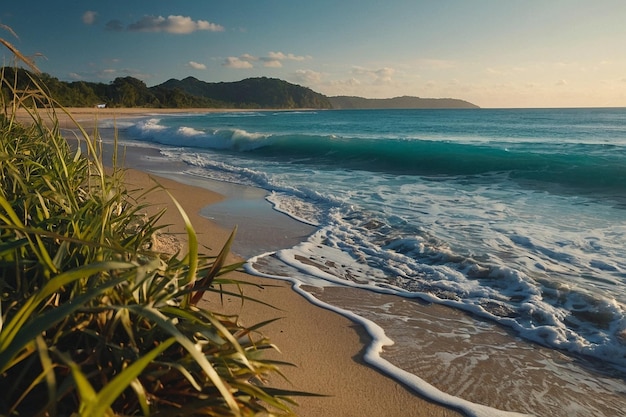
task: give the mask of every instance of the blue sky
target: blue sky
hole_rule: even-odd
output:
[[[0,35],[28,56],[41,55],[35,59],[40,69],[64,81],[83,80],[107,83],[120,76],[133,76],[152,86],[170,79],[191,76],[208,82],[231,81],[260,76],[280,78],[328,95],[353,95],[375,98],[409,95],[423,97],[451,97],[465,99],[483,107],[547,107],[626,106],[626,1],[622,0],[320,0],[315,1],[281,0],[106,0],[37,0],[5,1],[0,10],[0,23],[13,29],[19,38],[0,28]],[[10,57],[3,49],[4,64],[11,64]]]

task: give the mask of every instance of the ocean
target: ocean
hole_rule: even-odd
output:
[[[234,246],[248,261],[246,268],[251,274],[288,280],[308,299],[363,324],[374,339],[364,359],[419,393],[477,416],[520,414],[560,416],[619,416],[626,408],[626,108],[604,109],[533,109],[249,111],[158,116],[116,121],[123,143],[152,147],[160,152],[152,166],[158,174],[162,161],[177,162],[177,174],[196,180],[221,181],[265,189],[267,206],[310,226],[311,233],[282,248],[256,254],[259,246]],[[209,206],[205,214],[220,221]]]

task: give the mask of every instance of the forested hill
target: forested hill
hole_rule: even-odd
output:
[[[266,77],[245,79],[237,82],[228,82],[210,83],[201,81],[193,77],[189,77],[182,80],[171,79],[155,87],[162,89],[173,91],[179,90],[192,95],[211,99],[226,103],[230,103],[237,107],[248,108],[258,107],[263,108],[305,108],[330,109],[331,105],[327,97],[310,89],[281,80]]]
[[[472,104],[462,100],[450,99],[424,99],[413,97],[402,97],[384,100],[355,97],[327,97],[308,88],[277,79],[263,77],[245,79],[241,81],[212,83],[202,81],[190,76],[182,80],[172,79],[150,88],[141,80],[131,77],[120,77],[107,84],[81,81],[64,82],[47,74],[35,75],[23,69],[19,69],[16,76],[14,67],[0,68],[5,74],[4,80],[17,80],[17,89],[28,90],[33,79],[40,81],[48,88],[50,96],[66,107],[92,107],[103,104],[109,107],[180,108],[227,108],[250,109],[285,109],[308,108],[320,109],[393,108],[477,108]],[[11,98],[7,85],[0,87],[0,94]]]
[[[431,109],[454,108],[480,108],[469,102],[463,100],[448,98],[424,98],[405,96],[386,99],[368,99],[360,97],[346,96],[337,96],[333,97],[328,97],[334,109]]]
[[[47,87],[51,96],[65,107],[91,107],[102,104],[112,107],[183,108],[227,108],[260,109],[266,108],[285,109],[305,108],[330,109],[331,105],[327,97],[310,89],[281,80],[268,78],[251,78],[236,82],[207,83],[191,77],[179,81],[173,79],[159,85],[149,87],[142,81],[132,77],[120,77],[107,84],[81,81],[71,82],[64,82],[47,74],[35,75],[23,69],[19,69],[16,78],[14,68],[4,67],[5,79],[10,80],[17,79],[17,87],[21,90],[27,90],[33,79],[40,81]],[[7,86],[2,86],[1,92],[8,97]]]

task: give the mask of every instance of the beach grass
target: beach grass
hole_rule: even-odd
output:
[[[97,129],[90,135],[76,123],[78,146],[71,146],[61,134],[56,112],[63,112],[34,76],[26,89],[18,89],[15,79],[7,79],[0,73],[0,183],[0,393],[0,415],[81,416],[138,415],[188,416],[291,415],[294,392],[275,389],[262,384],[268,375],[279,374],[281,363],[263,358],[263,351],[276,348],[259,331],[266,323],[243,328],[234,317],[198,305],[207,290],[242,297],[241,284],[224,275],[240,266],[225,263],[233,235],[216,257],[200,253],[194,229],[182,207],[174,201],[187,228],[187,253],[165,254],[154,249],[153,243],[162,226],[159,222],[163,212],[146,215],[146,196],[161,186],[155,181],[153,189],[130,191],[124,184],[124,169],[119,166],[116,151],[110,168],[105,168]],[[33,123],[20,123],[14,118],[18,108],[27,109]],[[0,42],[12,51],[17,52],[7,41]],[[15,57],[30,66],[18,52]]]

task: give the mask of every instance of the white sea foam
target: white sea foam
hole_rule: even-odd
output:
[[[366,362],[410,388],[416,393],[443,405],[462,411],[466,416],[481,417],[513,417],[530,416],[526,414],[504,411],[467,401],[439,390],[419,377],[401,369],[381,357],[384,346],[392,345],[393,341],[387,337],[383,329],[372,321],[366,319],[348,310],[342,309],[324,302],[315,297],[301,288],[301,282],[287,277],[265,274],[252,267],[258,258],[270,255],[264,254],[257,257],[251,258],[245,266],[248,272],[264,277],[288,281],[292,283],[292,288],[312,303],[318,306],[335,312],[362,326],[372,339],[366,349],[363,357]],[[330,276],[326,278],[332,280]]]
[[[189,127],[182,126],[177,129],[177,133],[182,136],[196,136],[203,135],[206,133],[205,132]]]
[[[370,178],[359,187],[358,173],[350,172],[354,186],[337,194],[327,172],[288,171],[280,174],[267,164],[260,170],[257,161],[246,161],[232,154],[220,161],[201,152],[190,152],[182,150],[168,151],[171,156],[211,173],[211,178],[260,186],[273,191],[268,198],[277,209],[307,223],[321,226],[321,231],[307,245],[291,249],[293,254],[280,253],[294,267],[313,274],[310,266],[297,265],[296,255],[311,257],[322,253],[321,248],[335,248],[327,257],[335,265],[329,273],[340,279],[368,283],[407,294],[429,294],[436,302],[460,308],[510,327],[529,340],[580,354],[594,356],[626,366],[626,350],[617,337],[624,329],[623,299],[610,308],[611,289],[626,269],[619,256],[619,240],[605,238],[603,230],[592,225],[593,208],[589,210],[589,217],[576,216],[580,222],[587,222],[595,235],[588,234],[583,239],[565,220],[552,216],[560,224],[551,225],[542,220],[541,229],[534,227],[534,217],[547,216],[561,204],[560,199],[545,195],[543,212],[538,212],[535,200],[527,202],[533,208],[523,212],[501,203],[491,204],[493,194],[505,202],[508,197],[498,188],[482,186],[470,191],[450,188],[450,184],[401,182],[401,193],[394,192],[388,179],[381,177]],[[573,318],[570,312],[574,303],[568,300],[586,292],[592,293]],[[598,276],[610,274],[598,281],[571,279],[574,275],[584,275],[590,267],[598,271]],[[466,248],[475,248],[475,254],[450,245],[456,240],[462,241]],[[359,263],[363,272],[337,267],[348,263]],[[417,215],[423,226],[412,230]],[[344,173],[331,172],[336,181]],[[309,185],[313,179],[320,186],[316,189]],[[553,296],[549,290],[548,283],[556,287]],[[373,210],[390,213],[382,217]],[[326,194],[319,193],[319,187],[326,187]],[[597,292],[606,288],[605,297]],[[613,225],[610,233],[617,233]]]
[[[314,226],[319,226],[322,222],[322,214],[317,206],[313,203],[304,199],[295,197],[292,195],[281,192],[272,191],[266,198],[273,206],[275,210],[286,214],[295,219],[307,224]]]
[[[265,146],[271,142],[270,136],[264,134],[248,132],[242,129],[200,129],[190,126],[169,126],[163,123],[161,118],[150,118],[135,123],[127,129],[130,134],[143,140],[165,145],[206,149],[218,149],[244,151],[255,149],[259,147]]]

